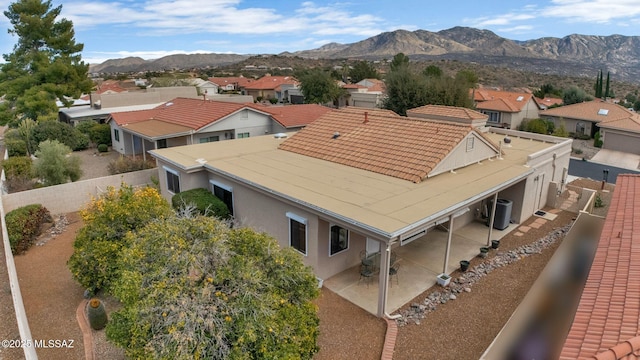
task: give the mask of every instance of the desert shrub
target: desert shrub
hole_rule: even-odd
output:
[[[552,134],[555,136],[561,137],[565,137],[565,138],[569,136],[569,134],[566,128],[564,120],[561,120],[558,126],[553,130]]]
[[[197,188],[195,189],[187,190],[174,195],[171,200],[173,206],[176,210],[186,205],[193,205],[199,212],[201,214],[209,216],[214,216],[222,219],[226,219],[230,218],[230,213],[225,203],[205,188]]]
[[[56,185],[65,183],[69,180],[76,181],[80,178],[82,171],[80,165],[80,159],[76,156],[67,156],[71,151],[69,147],[55,140],[52,141],[46,140],[39,144],[39,148],[35,155],[37,158],[34,164],[34,174],[43,181],[44,186]]]
[[[117,159],[110,162],[107,167],[109,174],[113,175],[118,174],[129,172],[142,170],[156,167],[156,163],[150,160],[145,161],[144,159],[140,158],[131,158],[122,156]]]
[[[12,254],[19,254],[27,250],[33,243],[39,234],[42,224],[48,222],[52,222],[51,216],[48,210],[40,204],[32,204],[14,210],[6,214],[5,221],[6,219],[7,228]]]
[[[91,141],[95,144],[111,144],[111,127],[107,124],[101,124],[95,123],[88,131],[88,135]]]
[[[30,157],[24,156],[18,156],[14,157],[11,157],[3,161],[2,162],[2,168],[5,172],[6,177],[14,177],[18,176],[25,177],[25,176],[30,178],[32,175],[32,161]]]
[[[278,103],[278,99],[276,98],[270,98],[269,101],[271,104],[276,104]]]
[[[534,119],[527,122],[526,125],[525,131],[542,134],[549,134],[553,132],[555,127],[553,122],[547,121],[543,119]]]
[[[601,148],[603,144],[603,142],[601,138],[600,132],[599,131],[594,134],[594,147],[599,148]]]
[[[5,144],[8,154],[10,157],[15,156],[26,156],[27,154],[27,146],[25,141],[24,140],[16,139],[5,139]]]
[[[583,153],[583,150],[578,148],[576,148],[572,151],[576,154],[579,155]]]
[[[600,208],[605,206],[605,205],[600,195],[601,194],[597,194],[594,203],[594,207],[596,208]]]
[[[31,136],[32,139],[30,152],[34,153],[40,143],[46,140],[56,140],[63,144],[64,144],[74,151],[87,149],[89,144],[89,140],[88,136],[82,133],[76,128],[68,124],[57,121],[40,121],[33,129]]]
[[[108,145],[104,143],[102,143],[97,146],[97,150],[102,153],[107,152],[108,150]]]

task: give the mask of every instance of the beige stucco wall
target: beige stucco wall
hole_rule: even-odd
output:
[[[8,212],[22,206],[38,203],[43,205],[53,214],[67,213],[77,211],[84,207],[90,201],[92,196],[96,196],[103,191],[109,186],[119,187],[122,182],[135,186],[146,184],[150,184],[152,176],[157,177],[158,169],[148,169],[140,171],[80,181],[42,188],[10,194],[2,195],[2,199],[5,211]]]
[[[206,137],[210,134],[216,135],[222,132],[221,141],[227,138],[224,133],[227,132],[233,134],[233,138],[237,138],[236,134],[241,133],[249,132],[251,137],[263,135],[271,131],[272,121],[268,115],[245,109],[244,109],[220,121],[217,121],[210,125],[203,128],[198,131],[198,135],[202,134]],[[193,141],[196,143],[199,141]]]
[[[576,128],[578,123],[580,122],[584,124],[584,135],[591,135],[593,126],[595,126],[593,122],[585,120],[580,120],[568,118],[560,118],[549,116],[542,116],[542,118],[548,120],[553,121],[555,127],[559,127],[562,122],[564,122],[565,128],[569,133],[576,133]]]
[[[460,168],[496,156],[496,151],[494,150],[476,134],[472,133],[466,136],[448,156],[439,163],[429,175],[430,176],[434,176],[441,173]],[[473,138],[473,149],[467,152],[467,142],[469,138]]]

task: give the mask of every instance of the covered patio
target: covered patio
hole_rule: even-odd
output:
[[[392,246],[396,264],[400,266],[397,276],[390,276],[386,308],[388,313],[392,313],[435,284],[437,275],[443,272],[449,274],[458,269],[460,260],[470,260],[478,255],[482,246],[486,246],[489,240],[500,239],[516,228],[519,224],[511,224],[503,230],[492,228],[489,236],[490,228],[482,221],[473,221],[462,227],[452,232],[448,260],[445,265],[447,246],[449,234],[447,230],[439,227],[431,228],[426,234],[403,246],[397,243]],[[360,264],[346,270],[324,281],[324,286],[346,299],[373,314],[377,314],[378,308],[379,284],[379,271],[371,278],[360,278]]]

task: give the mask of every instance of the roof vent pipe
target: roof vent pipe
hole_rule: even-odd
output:
[[[363,122],[364,124],[368,123],[368,112],[365,111],[364,114],[364,122]]]
[[[332,139],[337,139],[340,135],[340,133],[339,132],[335,132],[332,137]]]

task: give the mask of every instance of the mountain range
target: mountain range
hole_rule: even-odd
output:
[[[360,59],[375,60],[390,59],[400,51],[414,60],[429,60],[446,59],[500,66],[546,74],[594,77],[600,69],[610,72],[616,80],[640,83],[640,36],[624,36],[620,35],[598,36],[572,34],[562,38],[548,37],[524,41],[516,41],[501,37],[490,31],[466,27],[455,27],[450,29],[434,32],[423,30],[410,31],[402,30],[387,32],[350,44],[330,43],[316,49],[293,52],[285,52],[277,55],[317,59]],[[110,60],[98,65],[92,65],[90,72],[119,72],[212,67],[228,65],[246,60],[250,55],[216,54],[196,54],[192,55],[173,55],[150,61],[137,58]]]

